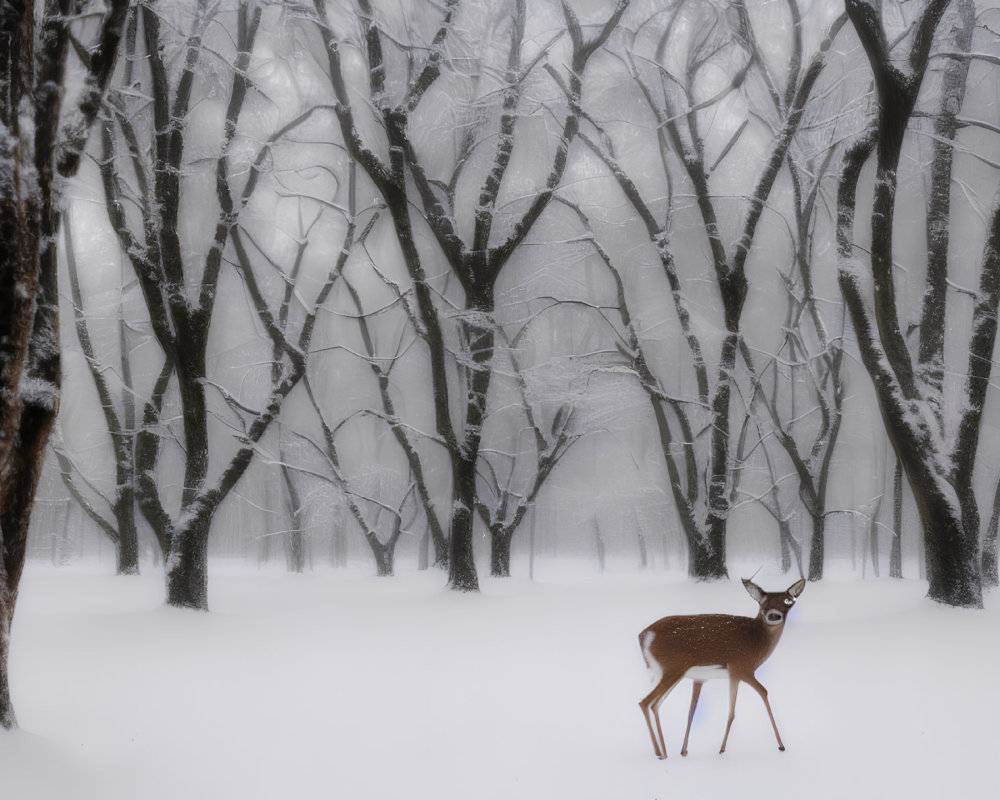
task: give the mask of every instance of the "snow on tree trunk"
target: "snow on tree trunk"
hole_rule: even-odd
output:
[[[76,172],[88,130],[94,119],[113,63],[127,3],[118,0],[100,20],[96,42],[85,65],[73,59],[71,40],[80,33],[69,29],[74,20],[48,2],[40,19],[42,31],[36,35],[36,4],[4,4],[0,10],[0,150],[0,727],[10,728],[16,725],[8,684],[9,635],[24,562],[30,518],[47,443],[58,410],[60,382],[56,240],[60,216],[58,183]],[[70,83],[77,91],[68,103],[62,90]],[[69,64],[83,76],[68,74]]]
[[[978,443],[978,434],[995,341],[997,304],[1000,299],[1000,254],[1000,206],[995,211],[988,234],[970,340],[970,364],[965,387],[965,401],[954,436],[943,435],[939,425],[941,401],[933,376],[936,345],[926,349],[930,380],[920,381],[901,326],[894,280],[893,236],[898,164],[902,147],[927,66],[935,34],[949,0],[928,0],[914,26],[906,74],[902,73],[891,56],[879,14],[865,2],[849,0],[846,8],[870,62],[880,103],[875,136],[866,135],[847,153],[838,196],[838,228],[839,282],[858,341],[862,361],[873,381],[885,429],[911,485],[923,528],[930,598],[954,606],[982,607],[978,551],[979,521],[971,479]],[[853,253],[853,225],[856,189],[860,170],[874,147],[877,156],[871,219],[872,308],[865,304],[860,265]]]
[[[175,529],[171,543],[171,551],[166,561],[166,598],[168,604],[177,607],[208,611],[208,586],[207,557],[210,520],[202,516],[190,518],[187,523]]]

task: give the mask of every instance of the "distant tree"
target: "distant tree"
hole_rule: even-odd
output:
[[[464,11],[482,16],[488,5],[446,0],[437,16],[441,21],[429,39],[405,41],[386,26],[385,11],[368,0],[357,0],[355,17],[360,26],[359,45],[367,79],[366,112],[358,116],[345,69],[345,42],[324,1],[315,0],[315,20],[323,45],[342,140],[382,195],[392,218],[413,289],[424,340],[428,347],[437,433],[446,446],[450,460],[453,498],[450,526],[449,586],[462,592],[479,589],[472,547],[477,493],[479,456],[494,362],[496,336],[493,321],[498,277],[551,201],[565,171],[572,142],[578,130],[584,71],[591,57],[605,44],[627,7],[629,0],[619,0],[593,36],[587,37],[574,10],[562,3],[572,51],[561,80],[569,100],[544,178],[514,213],[503,208],[503,193],[519,126],[524,84],[547,53],[548,46],[529,58],[523,39],[528,16],[525,0],[518,0],[502,9],[501,20],[507,26],[505,63],[473,74],[462,70],[462,63],[478,64],[477,59],[450,59],[448,49]],[[451,171],[440,170],[423,150],[414,121],[423,102],[434,90],[457,91],[485,75],[495,75],[500,79],[488,89],[500,104],[490,115],[495,127],[491,139],[473,125],[470,137],[461,137]],[[445,328],[410,214],[418,207],[464,297],[458,321],[462,409],[458,426],[453,417]],[[486,163],[478,177],[479,192],[470,187],[472,163]],[[465,185],[461,197],[476,197],[474,202],[458,202],[460,183]],[[374,122],[379,129],[371,141],[365,134]],[[488,147],[490,151],[475,160],[472,152]],[[477,23],[493,25],[490,12]],[[490,37],[482,37],[482,47],[492,43]],[[404,31],[415,34],[404,20]]]
[[[137,427],[135,390],[132,379],[131,355],[129,351],[124,310],[119,308],[120,313],[116,323],[118,330],[118,369],[114,370],[121,383],[120,401],[116,402],[104,363],[97,353],[86,311],[74,248],[70,213],[63,216],[63,232],[65,237],[67,270],[77,338],[96,390],[113,453],[115,479],[112,494],[107,496],[95,487],[85,471],[80,469],[67,449],[64,438],[60,436],[54,447],[63,482],[72,497],[115,546],[118,574],[139,574],[139,542],[136,515],[136,494],[135,451]]]
[[[676,509],[688,546],[690,575],[703,579],[726,576],[726,527],[731,508],[733,463],[731,404],[741,354],[754,374],[752,359],[744,344],[741,321],[749,287],[746,269],[763,214],[799,129],[819,78],[827,64],[831,45],[847,19],[836,18],[808,62],[802,48],[801,15],[797,2],[788,2],[792,20],[790,53],[783,82],[777,81],[755,40],[749,11],[742,0],[725,2],[667,4],[638,26],[620,57],[654,123],[654,135],[641,173],[620,156],[611,126],[590,112],[582,138],[603,162],[640,220],[663,268],[673,306],[688,352],[696,396],[685,398],[657,375],[651,346],[636,328],[634,342],[621,349],[650,399]],[[772,98],[774,122],[769,128],[753,186],[744,195],[734,245],[725,241],[725,223],[734,216],[719,209],[727,200],[715,186],[723,164],[744,138],[753,116],[748,98],[745,119],[724,139],[708,137],[714,120],[755,72]],[[689,202],[692,196],[700,221],[708,263],[718,291],[722,337],[715,363],[708,362],[704,333],[692,320],[691,304],[675,255],[680,237],[674,229],[675,204]],[[655,164],[657,183],[650,187],[649,163]],[[677,187],[685,180],[683,197]]]
[[[890,577],[899,579],[903,577],[902,564],[902,541],[904,498],[903,475],[902,463],[895,457],[893,475],[893,495],[892,538],[890,550],[890,560],[889,571]]]
[[[975,7],[966,0],[954,3],[955,26],[949,40],[936,34],[950,0],[930,0],[920,5],[905,34],[890,42],[880,11],[863,0],[847,0],[847,10],[869,62],[878,97],[878,115],[873,126],[846,151],[838,196],[839,283],[855,330],[863,364],[872,378],[886,431],[911,485],[923,529],[930,598],[949,605],[977,607],[983,605],[978,548],[980,521],[973,480],[982,416],[991,376],[1000,298],[1000,203],[986,222],[986,239],[974,300],[962,397],[955,423],[945,417],[944,344],[948,280],[951,176],[957,118],[963,104]],[[935,148],[928,211],[927,281],[920,321],[921,336],[917,353],[910,352],[896,287],[896,206],[900,157],[915,116],[935,40],[939,42],[952,64],[944,68],[934,135],[943,145]],[[857,187],[862,167],[875,153],[875,181],[871,212],[871,259],[859,258],[855,249],[853,231]]]
[[[510,337],[502,327],[497,328],[498,339],[510,365],[511,376],[516,386],[518,402],[510,403],[509,410],[524,421],[523,426],[512,425],[514,431],[509,448],[492,447],[481,455],[477,510],[489,533],[491,545],[490,572],[493,577],[510,577],[512,539],[554,469],[583,434],[573,428],[574,407],[571,399],[557,397],[536,399],[518,352],[520,341],[529,334],[530,323],[537,315],[524,324]],[[545,404],[558,405],[549,422],[542,406]],[[557,307],[560,303],[555,299],[547,308]]]
[[[28,527],[46,446],[59,405],[60,375],[56,244],[61,210],[58,202],[63,181],[75,173],[113,67],[127,5],[124,0],[116,0],[98,15],[85,14],[87,3],[49,0],[45,3],[4,3],[0,9],[0,242],[0,728],[17,726],[7,683],[10,631],[26,550]]]
[[[825,559],[826,520],[828,516],[827,499],[835,453],[844,416],[843,405],[846,389],[843,373],[843,307],[836,307],[842,317],[835,327],[827,323],[815,287],[813,271],[814,249],[818,243],[814,234],[821,201],[821,185],[836,149],[831,136],[823,156],[801,159],[789,153],[788,168],[792,183],[794,255],[792,268],[782,276],[787,301],[781,350],[761,366],[745,341],[741,344],[744,360],[753,375],[752,404],[760,411],[761,421],[788,458],[798,482],[798,497],[812,524],[807,578],[814,581],[822,578]],[[789,547],[797,548],[783,515],[776,515],[782,530],[783,563],[787,570]],[[767,371],[772,371],[771,389],[767,389]],[[805,424],[809,416],[816,419],[810,427]],[[810,404],[809,409],[801,409],[802,401]]]
[[[423,330],[415,311],[398,286],[372,262],[372,270],[389,291],[389,307],[399,306],[403,309],[400,333],[390,339],[385,332],[392,327],[379,319],[387,309],[366,310],[365,301],[353,282],[345,277],[343,283],[349,298],[347,314],[355,319],[362,349],[358,355],[365,360],[375,381],[379,399],[377,407],[366,409],[363,413],[381,420],[390,430],[406,462],[408,475],[407,480],[420,507],[434,555],[434,565],[445,567],[448,561],[448,541],[436,505],[429,479],[432,467],[419,445],[422,434],[412,429],[398,411],[398,391],[393,388],[395,370],[401,363],[412,342],[422,338]],[[359,239],[362,245],[375,220],[374,216]],[[355,214],[353,198],[349,204],[349,213]],[[365,533],[369,544],[373,543],[372,537]],[[396,508],[398,503],[390,502],[389,507]],[[379,344],[388,339],[389,345]],[[377,562],[379,557],[375,546]]]
[[[353,226],[321,277],[309,284],[312,297],[300,288],[303,310],[290,318],[287,286],[304,280],[295,269],[311,239],[295,239],[287,273],[259,234],[245,225],[244,218],[253,202],[276,204],[287,192],[270,182],[282,140],[310,122],[311,112],[280,115],[272,130],[261,130],[260,117],[246,112],[248,105],[269,103],[261,85],[251,79],[255,46],[266,4],[245,0],[219,4],[201,0],[192,8],[182,4],[149,4],[135,7],[129,25],[129,54],[134,54],[109,102],[102,130],[102,152],[99,161],[109,221],[138,279],[153,335],[162,353],[162,364],[146,397],[136,444],[137,501],[165,556],[168,604],[207,609],[207,548],[215,513],[248,468],[283,403],[304,376],[316,315],[340,275],[352,246]],[[242,284],[249,320],[265,335],[270,358],[266,380],[254,383],[241,374],[239,388],[231,389],[209,374],[210,341],[222,326],[220,315],[237,311],[238,304],[224,302],[223,281],[228,273]],[[189,155],[190,122],[210,103],[218,103],[219,83],[224,85],[222,113],[212,118],[222,128],[208,157],[200,147]],[[163,436],[163,415],[174,386],[180,410],[179,452],[182,475],[176,482],[163,479],[170,437]],[[280,273],[278,281],[266,281],[256,273],[267,268]],[[221,448],[212,437],[214,429],[231,444]],[[266,199],[257,200],[264,183],[272,189]],[[207,60],[226,65],[221,69],[204,69]],[[179,499],[169,495],[171,485],[181,486]],[[281,236],[276,225],[266,228],[268,235]],[[191,230],[205,232],[202,242]],[[281,179],[293,180],[294,169]]]
[[[371,465],[366,474],[349,475],[345,472],[336,439],[336,431],[327,421],[308,379],[305,384],[308,395],[321,425],[323,436],[323,446],[313,445],[321,452],[327,470],[313,474],[335,487],[344,499],[346,506],[372,553],[378,575],[382,577],[392,576],[395,571],[395,553],[398,542],[405,528],[409,528],[417,515],[418,503],[414,502],[415,482],[411,481],[403,492],[397,492],[394,504],[388,498],[394,487],[385,485],[394,483],[399,474],[387,469],[377,462]],[[386,532],[383,522],[387,512],[390,521]],[[410,515],[404,526],[404,514]]]

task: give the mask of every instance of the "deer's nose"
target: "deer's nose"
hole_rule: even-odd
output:
[[[765,614],[765,621],[769,624],[774,625],[779,624],[784,620],[784,615],[781,611],[773,610],[768,610]]]

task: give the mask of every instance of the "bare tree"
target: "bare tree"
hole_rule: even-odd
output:
[[[935,151],[928,221],[928,286],[922,311],[919,352],[910,352],[896,288],[894,239],[900,155],[914,116],[938,27],[949,6],[948,0],[928,0],[899,39],[890,41],[878,9],[861,0],[847,0],[847,9],[870,65],[880,105],[874,127],[849,148],[845,156],[838,199],[839,282],[857,337],[863,363],[873,380],[883,420],[891,442],[912,487],[923,530],[931,598],[950,605],[982,606],[978,553],[979,514],[972,482],[982,415],[990,379],[1000,298],[1000,203],[987,222],[986,240],[974,302],[961,407],[956,424],[950,424],[943,416],[943,345],[947,278],[950,180],[954,118],[962,107],[973,7],[969,2],[957,2],[954,12],[962,22],[957,27],[953,64],[945,69],[935,135],[945,145]],[[871,213],[870,288],[865,285],[866,268],[855,252],[853,229],[856,193],[861,168],[875,152],[875,187]],[[895,51],[905,48],[905,60]]]
[[[490,448],[480,459],[480,487],[477,493],[477,510],[490,535],[491,546],[490,571],[494,577],[509,577],[513,537],[554,469],[583,434],[573,429],[574,406],[570,399],[562,400],[548,422],[539,405],[533,398],[527,375],[520,362],[519,344],[529,333],[531,322],[539,317],[535,316],[521,326],[513,336],[509,336],[502,326],[498,326],[496,334],[508,359],[519,402],[511,404],[511,410],[525,421],[523,427],[515,426],[510,449]],[[553,301],[548,308],[559,305],[559,301]]]
[[[790,461],[798,482],[798,496],[811,521],[811,532],[808,577],[813,581],[821,579],[824,565],[828,491],[834,455],[843,419],[843,404],[846,388],[842,375],[843,357],[842,335],[832,335],[820,309],[813,276],[814,216],[818,213],[821,184],[836,148],[831,143],[819,164],[812,160],[802,165],[790,154],[787,167],[792,178],[795,247],[792,271],[782,276],[787,302],[782,348],[753,378],[752,402],[760,411],[766,425]],[[754,356],[745,341],[741,345],[745,362],[753,371]],[[796,403],[801,395],[811,406],[802,410]],[[766,387],[766,372],[771,369],[773,378],[770,391]],[[806,431],[804,421],[815,416],[816,422]],[[804,192],[805,175],[811,176],[811,186]],[[782,541],[787,545],[789,540],[783,531]]]
[[[368,469],[367,474],[349,475],[345,472],[336,439],[337,430],[328,423],[308,378],[305,383],[308,396],[319,419],[323,435],[323,445],[319,446],[310,440],[305,440],[322,455],[327,469],[323,472],[312,472],[314,476],[328,482],[338,489],[372,553],[378,575],[383,577],[392,576],[395,570],[395,550],[404,529],[409,529],[418,515],[420,504],[414,501],[416,483],[411,480],[403,492],[398,492],[394,503],[387,499],[395,487],[390,486],[399,475],[377,463]],[[390,519],[388,531],[384,533],[382,519]],[[404,524],[404,514],[410,515]]]
[[[655,123],[657,167],[663,178],[655,196],[645,196],[636,175],[617,154],[613,138],[593,114],[587,117],[597,135],[584,139],[608,169],[643,224],[664,271],[688,353],[697,395],[687,401],[668,391],[653,372],[653,360],[639,336],[626,352],[649,396],[661,441],[675,504],[688,545],[690,575],[716,579],[726,575],[726,525],[730,509],[733,458],[731,443],[731,399],[740,351],[754,373],[750,352],[742,346],[741,318],[748,291],[746,265],[765,208],[801,124],[814,88],[827,63],[830,46],[847,19],[842,16],[833,22],[816,52],[805,64],[799,24],[792,25],[792,53],[783,86],[779,88],[755,42],[749,12],[741,0],[729,3],[671,4],[638,26],[622,59]],[[703,127],[755,69],[772,97],[779,116],[761,158],[763,164],[742,208],[735,246],[730,249],[725,240],[719,204],[711,178],[747,131],[749,117],[725,139],[710,146]],[[678,171],[685,178],[701,221],[721,305],[722,339],[712,381],[703,337],[695,325],[675,256],[676,242],[673,219]],[[720,90],[714,77],[721,70],[731,77]],[[802,21],[796,2],[788,2],[792,19]],[[708,444],[698,445],[701,430],[707,431]],[[665,189],[666,208],[658,202]]]
[[[448,563],[448,541],[436,507],[428,476],[429,469],[418,445],[421,434],[411,429],[399,414],[392,387],[393,371],[409,346],[406,342],[405,333],[401,332],[389,357],[379,351],[377,330],[372,323],[373,318],[386,309],[380,309],[372,315],[366,312],[362,297],[352,281],[345,278],[343,282],[350,300],[350,311],[355,317],[363,349],[361,356],[367,363],[376,383],[380,406],[378,411],[368,410],[387,425],[405,458],[413,490],[420,506],[434,552],[434,565],[442,567]],[[380,278],[392,292],[391,306],[400,305],[404,310],[404,331],[410,328],[414,337],[421,337],[423,329],[416,314],[397,285],[379,271]]]
[[[0,360],[0,727],[11,729],[17,724],[10,698],[7,669],[10,629],[24,563],[29,522],[47,441],[58,409],[60,385],[56,241],[60,218],[59,191],[61,183],[77,171],[82,151],[113,67],[127,3],[116,1],[90,25],[77,23],[86,3],[46,1],[36,30],[36,4],[4,4],[0,12],[0,141]],[[68,86],[75,92],[64,98]]]
[[[116,548],[118,574],[137,574],[139,570],[139,544],[136,520],[135,475],[135,449],[137,428],[135,390],[132,381],[131,357],[127,343],[126,326],[123,308],[116,323],[118,331],[119,368],[117,372],[121,385],[121,400],[116,403],[105,366],[96,350],[86,312],[73,244],[71,216],[67,211],[63,218],[63,231],[66,244],[66,259],[77,338],[96,391],[112,449],[115,472],[113,489],[109,497],[97,489],[84,470],[79,469],[65,445],[64,437],[60,436],[54,447],[64,485],[83,510],[109,538]],[[88,487],[86,491],[80,486],[81,482]]]
[[[303,377],[317,313],[338,279],[352,246],[354,227],[350,225],[338,256],[331,260],[310,303],[301,291],[303,309],[293,320],[287,319],[284,286],[297,283],[295,273],[278,276],[283,288],[274,294],[256,271],[275,268],[279,262],[241,221],[269,178],[281,143],[290,133],[310,123],[313,111],[280,117],[271,132],[256,130],[240,135],[253,120],[244,110],[249,103],[265,103],[264,94],[251,80],[255,42],[265,7],[250,0],[219,6],[203,0],[167,28],[153,5],[136,7],[129,29],[129,53],[136,53],[136,63],[127,67],[124,82],[112,96],[103,129],[101,171],[110,223],[139,280],[152,332],[163,353],[162,365],[144,404],[142,425],[136,439],[137,500],[165,555],[168,604],[207,609],[207,547],[214,514],[252,462],[261,441],[280,411],[281,405]],[[209,346],[229,252],[235,278],[242,282],[250,315],[266,337],[271,358],[265,387],[249,387],[249,399],[212,378],[208,372]],[[211,157],[186,156],[189,118],[213,91],[214,70],[202,70],[203,60],[218,58],[231,46],[220,143]],[[161,435],[164,411],[174,384],[180,411],[179,449],[183,466],[178,511],[172,512],[166,482],[159,479],[163,452],[170,442]],[[206,162],[215,166],[208,183],[214,195],[214,216],[184,217],[188,197],[207,176],[196,168]],[[205,228],[207,240],[202,246],[181,239],[186,221]],[[233,444],[225,449],[212,444],[212,420],[220,421]],[[295,264],[309,243],[308,237],[296,242]],[[181,23],[189,26],[183,35],[175,32]],[[272,191],[266,203],[285,193]]]
[[[456,200],[458,182],[472,181],[465,169],[472,149],[485,145],[477,139],[462,145],[452,173],[438,178],[415,140],[414,119],[432,87],[448,72],[448,79],[468,83],[469,75],[454,71],[457,59],[449,58],[449,43],[456,38],[455,25],[463,11],[482,14],[483,8],[453,0],[446,0],[440,24],[428,42],[399,42],[369,0],[357,0],[360,42],[368,80],[368,102],[379,129],[377,145],[366,141],[346,82],[341,40],[322,0],[313,4],[336,102],[336,113],[344,143],[380,192],[392,217],[412,286],[430,361],[437,434],[446,444],[451,464],[453,501],[450,523],[449,586],[462,592],[479,589],[472,548],[477,486],[477,470],[495,350],[495,330],[492,323],[497,279],[549,204],[566,170],[570,145],[579,128],[579,105],[583,90],[583,73],[591,57],[607,40],[629,3],[621,0],[589,39],[572,8],[562,4],[572,49],[563,81],[569,101],[544,181],[510,220],[499,204],[514,149],[524,83],[547,52],[544,46],[534,59],[526,58],[523,37],[528,16],[525,0],[517,0],[503,17],[507,24],[507,55],[495,93],[501,99],[496,128],[471,220],[465,221]],[[411,218],[411,204],[418,204],[449,269],[465,295],[457,332],[463,351],[460,356],[464,410],[458,427],[452,417],[445,331]],[[390,72],[395,65],[403,71],[398,76]],[[418,197],[410,197],[410,180]],[[384,146],[388,159],[378,153]]]

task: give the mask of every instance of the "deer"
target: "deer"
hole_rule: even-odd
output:
[[[785,751],[768,699],[768,692],[755,676],[755,672],[774,651],[781,637],[788,612],[805,588],[805,580],[799,580],[783,592],[766,592],[749,579],[743,579],[743,586],[760,607],[756,617],[715,614],[669,616],[652,623],[639,634],[639,643],[648,668],[659,670],[659,678],[653,689],[639,704],[647,724],[656,756],[665,760],[667,754],[658,712],[661,702],[685,677],[693,681],[692,696],[681,754],[686,757],[691,726],[703,683],[708,680],[729,678],[729,715],[719,754],[724,753],[735,714],[735,706],[739,684],[743,682],[755,690],[762,698],[776,736],[779,751]]]

